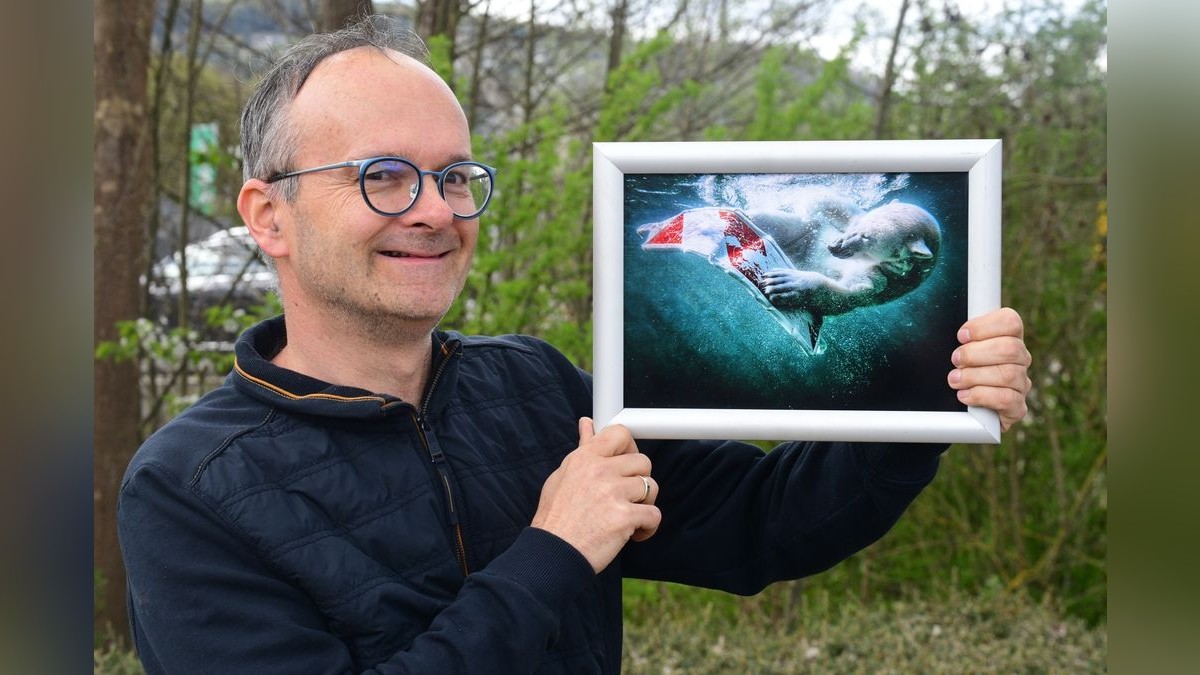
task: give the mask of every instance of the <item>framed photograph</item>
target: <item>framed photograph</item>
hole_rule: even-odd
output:
[[[962,405],[946,381],[958,329],[966,319],[1000,307],[1001,142],[997,140],[931,140],[921,141],[594,143],[594,416],[598,426],[623,423],[639,438],[690,438],[999,443],[999,423],[994,411]]]

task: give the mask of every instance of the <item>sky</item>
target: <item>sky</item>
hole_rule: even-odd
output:
[[[812,40],[813,46],[826,59],[835,57],[841,47],[849,41],[852,35],[856,17],[860,15],[878,19],[874,29],[868,31],[874,38],[864,40],[853,60],[855,66],[870,71],[882,71],[886,62],[891,44],[891,36],[898,18],[901,4],[898,0],[836,0],[833,4],[825,29]],[[964,17],[973,22],[985,21],[995,17],[1005,10],[1006,6],[1020,6],[1020,0],[930,0],[934,6],[949,4],[955,5]],[[1084,0],[1059,0],[1056,4],[1069,12],[1075,12],[1084,4]],[[915,7],[910,7],[908,20],[911,21]],[[1106,68],[1106,54],[1101,65]]]
[[[852,60],[854,67],[870,72],[881,72],[888,56],[891,39],[901,4],[898,0],[833,0],[823,30],[808,42],[824,58],[833,58],[852,37],[856,17],[862,16],[868,25],[868,35],[861,43]],[[953,3],[968,20],[976,21],[985,20],[995,16],[1004,10],[1006,5],[1017,5],[1023,0],[929,0],[936,6]],[[493,12],[515,17],[528,16],[530,0],[491,0]],[[758,3],[766,7],[774,0],[730,0],[742,12]],[[1057,4],[1071,11],[1078,9],[1085,0],[1059,0]],[[537,4],[543,7],[557,4],[558,0],[537,0]],[[915,8],[910,8],[910,16]]]

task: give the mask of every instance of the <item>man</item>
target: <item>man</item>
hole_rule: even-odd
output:
[[[435,328],[464,283],[490,187],[491,170],[473,163],[466,119],[450,90],[420,61],[387,47],[368,22],[335,34],[308,38],[285,56],[256,90],[243,116],[244,185],[237,206],[254,237],[276,266],[285,315],[252,328],[237,343],[235,369],[226,382],[148,440],[131,463],[121,492],[119,520],[128,578],[131,626],[148,672],[617,672],[621,664],[621,576],[674,580],[744,593],[827,568],[881,536],[934,474],[942,446],[791,443],[768,454],[740,443],[634,441],[623,427],[592,430],[590,379],[544,342],[528,337],[466,337]],[[1016,314],[1007,309],[967,322],[950,380],[964,402],[997,408],[1005,428],[1023,416],[1028,358]]]

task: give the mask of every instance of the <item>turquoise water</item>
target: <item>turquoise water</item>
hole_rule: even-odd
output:
[[[649,407],[893,410],[964,410],[945,382],[958,328],[966,318],[967,178],[966,172],[890,174],[793,174],[663,175],[629,174],[625,175],[625,407]],[[825,353],[808,355],[741,282],[701,256],[680,251],[642,251],[637,226],[664,220],[688,208],[719,206],[753,210],[802,211],[804,204],[833,192],[866,210],[896,199],[921,206],[936,217],[942,229],[941,248],[933,274],[913,292],[886,303],[826,318],[822,330]]]

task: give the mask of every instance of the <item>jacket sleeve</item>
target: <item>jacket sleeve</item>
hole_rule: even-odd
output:
[[[638,442],[642,451],[651,457],[660,492],[657,502],[662,512],[662,523],[656,535],[644,543],[631,543],[622,553],[623,575],[676,582],[753,595],[772,582],[811,575],[831,567],[884,535],[936,472],[943,445],[797,442],[784,444],[767,453],[754,446],[736,442]]]
[[[732,441],[658,441],[639,439],[638,446],[653,462],[652,474],[661,488],[656,502],[662,513],[661,527],[648,541],[626,545],[620,557],[623,576],[676,582],[749,595],[776,581],[804,577],[827,569],[882,537],[935,475],[945,444],[788,442],[767,453],[754,445]],[[578,415],[591,414],[592,377],[549,349],[548,356],[556,365]]]
[[[528,527],[507,551],[467,578],[456,598],[408,647],[378,664],[354,664],[348,649],[326,626],[321,614],[302,590],[272,568],[196,493],[157,466],[144,465],[129,474],[119,502],[119,531],[127,573],[130,622],[138,652],[148,673],[343,673],[359,671],[382,673],[524,672],[536,668],[556,632],[563,609],[595,575],[586,560],[564,541],[542,531]]]

